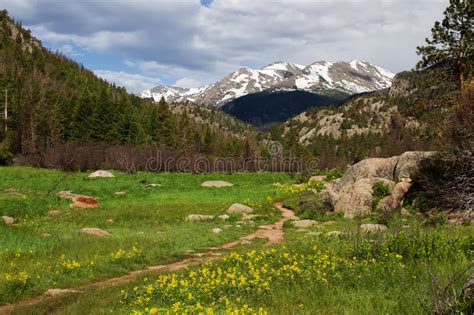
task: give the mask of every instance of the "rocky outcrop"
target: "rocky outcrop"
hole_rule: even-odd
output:
[[[346,218],[352,218],[370,213],[374,204],[373,187],[376,182],[381,182],[388,186],[389,190],[389,195],[385,197],[378,203],[377,207],[385,211],[391,211],[401,206],[403,202],[404,197],[412,185],[412,177],[418,171],[421,161],[433,156],[436,152],[426,152],[415,151],[411,152],[406,152],[401,155],[388,158],[372,158],[366,159],[350,167],[342,178],[331,187],[327,187],[321,194],[336,212],[343,213]]]

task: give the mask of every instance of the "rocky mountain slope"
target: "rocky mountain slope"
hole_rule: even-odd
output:
[[[422,72],[403,72],[396,75],[389,89],[355,95],[345,101],[339,107],[332,107],[312,108],[290,119],[282,125],[274,127],[273,134],[282,136],[285,140],[296,142],[312,153],[320,156],[323,164],[328,163],[336,159],[348,163],[352,163],[368,156],[387,156],[396,155],[409,150],[431,150],[439,148],[442,131],[445,127],[445,122],[457,98],[458,88],[455,80],[447,69],[440,68]]]
[[[229,102],[245,95],[264,91],[301,90],[328,96],[341,95],[347,96],[352,94],[383,89],[389,87],[394,74],[389,71],[364,61],[353,60],[349,62],[337,62],[319,61],[306,66],[283,62],[276,62],[259,69],[241,68],[211,85],[198,88],[186,88],[159,86],[143,91],[140,97],[151,98],[157,101],[163,97],[170,102],[183,102],[188,101],[220,108]]]

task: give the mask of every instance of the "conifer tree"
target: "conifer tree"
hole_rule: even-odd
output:
[[[460,82],[462,87],[465,77],[472,69],[472,65],[474,58],[474,6],[472,0],[450,0],[450,4],[444,12],[444,18],[442,22],[436,21],[431,31],[431,38],[425,38],[428,45],[417,47],[417,53],[422,56],[422,60],[417,64],[417,69],[424,69],[440,63],[447,62],[451,63],[459,77]]]

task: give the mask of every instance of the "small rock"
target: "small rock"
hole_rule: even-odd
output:
[[[341,231],[331,231],[327,233],[325,233],[329,236],[339,236],[343,234],[343,232]]]
[[[234,203],[228,208],[227,213],[232,214],[234,213],[239,214],[249,214],[253,213],[254,210],[252,208],[242,204],[236,203]]]
[[[309,181],[307,182],[310,184],[316,183],[320,182],[325,181],[327,176],[323,175],[319,175],[321,176],[314,176],[310,177]]]
[[[214,219],[215,217],[212,215],[205,215],[195,214],[191,214],[187,216],[186,221],[209,221]]]
[[[232,225],[227,225],[229,224],[223,226],[224,229],[228,229],[232,228]]]
[[[81,234],[83,234],[91,236],[95,236],[99,237],[112,235],[110,233],[101,229],[97,228],[84,228],[80,230]]]
[[[405,208],[403,208],[405,207],[401,208],[400,213],[402,216],[407,217],[411,215],[409,211]]]
[[[14,224],[15,223],[15,219],[11,217],[7,216],[2,216],[2,219],[5,225],[9,226]]]
[[[249,245],[253,243],[249,240],[242,240],[241,243],[243,245]]]
[[[379,232],[384,231],[388,229],[387,226],[380,224],[364,224],[360,225],[361,232]]]
[[[58,217],[62,215],[63,214],[62,211],[58,210],[51,210],[49,211],[48,211],[47,215],[51,217]]]
[[[107,225],[108,224],[113,224],[114,223],[114,219],[110,219],[112,218],[106,220]]]
[[[191,249],[189,249],[184,252],[188,253],[194,253],[195,251]]]
[[[226,220],[227,220],[231,217],[229,215],[225,214],[221,215],[219,215],[218,218],[225,221]]]
[[[161,185],[159,184],[155,184],[151,183],[153,184],[148,184],[144,185],[145,190],[146,189],[155,188],[161,187]]]
[[[222,232],[222,229],[218,228],[214,228],[213,230],[212,228],[212,232],[215,234],[218,234]]]
[[[126,192],[122,191],[118,192],[115,192],[114,195],[117,196],[122,196],[126,195]]]
[[[314,220],[306,219],[304,220],[293,221],[292,223],[295,228],[307,228],[312,226],[318,224],[318,222]]]
[[[201,184],[202,187],[230,187],[234,185],[225,181],[206,181]]]
[[[92,173],[87,177],[92,178],[111,178],[115,176],[111,173],[112,172],[102,170],[99,170]]]
[[[99,206],[97,199],[93,197],[83,196],[79,196],[72,199],[74,203],[70,204],[70,208],[73,209],[94,208],[98,208]]]
[[[241,228],[241,225],[238,224],[234,227],[238,228]]]

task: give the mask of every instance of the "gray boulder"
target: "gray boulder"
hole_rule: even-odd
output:
[[[373,201],[373,185],[377,182],[382,182],[388,185],[391,191],[395,184],[393,181],[383,178],[372,177],[374,178],[363,178],[358,180],[350,185],[345,186],[340,190],[338,194],[334,194],[333,198],[334,206],[334,211],[338,213],[344,213],[344,218],[352,218],[365,215],[371,212]]]
[[[227,213],[232,214],[249,214],[253,213],[254,209],[250,207],[242,204],[236,203],[234,203],[228,208]]]

